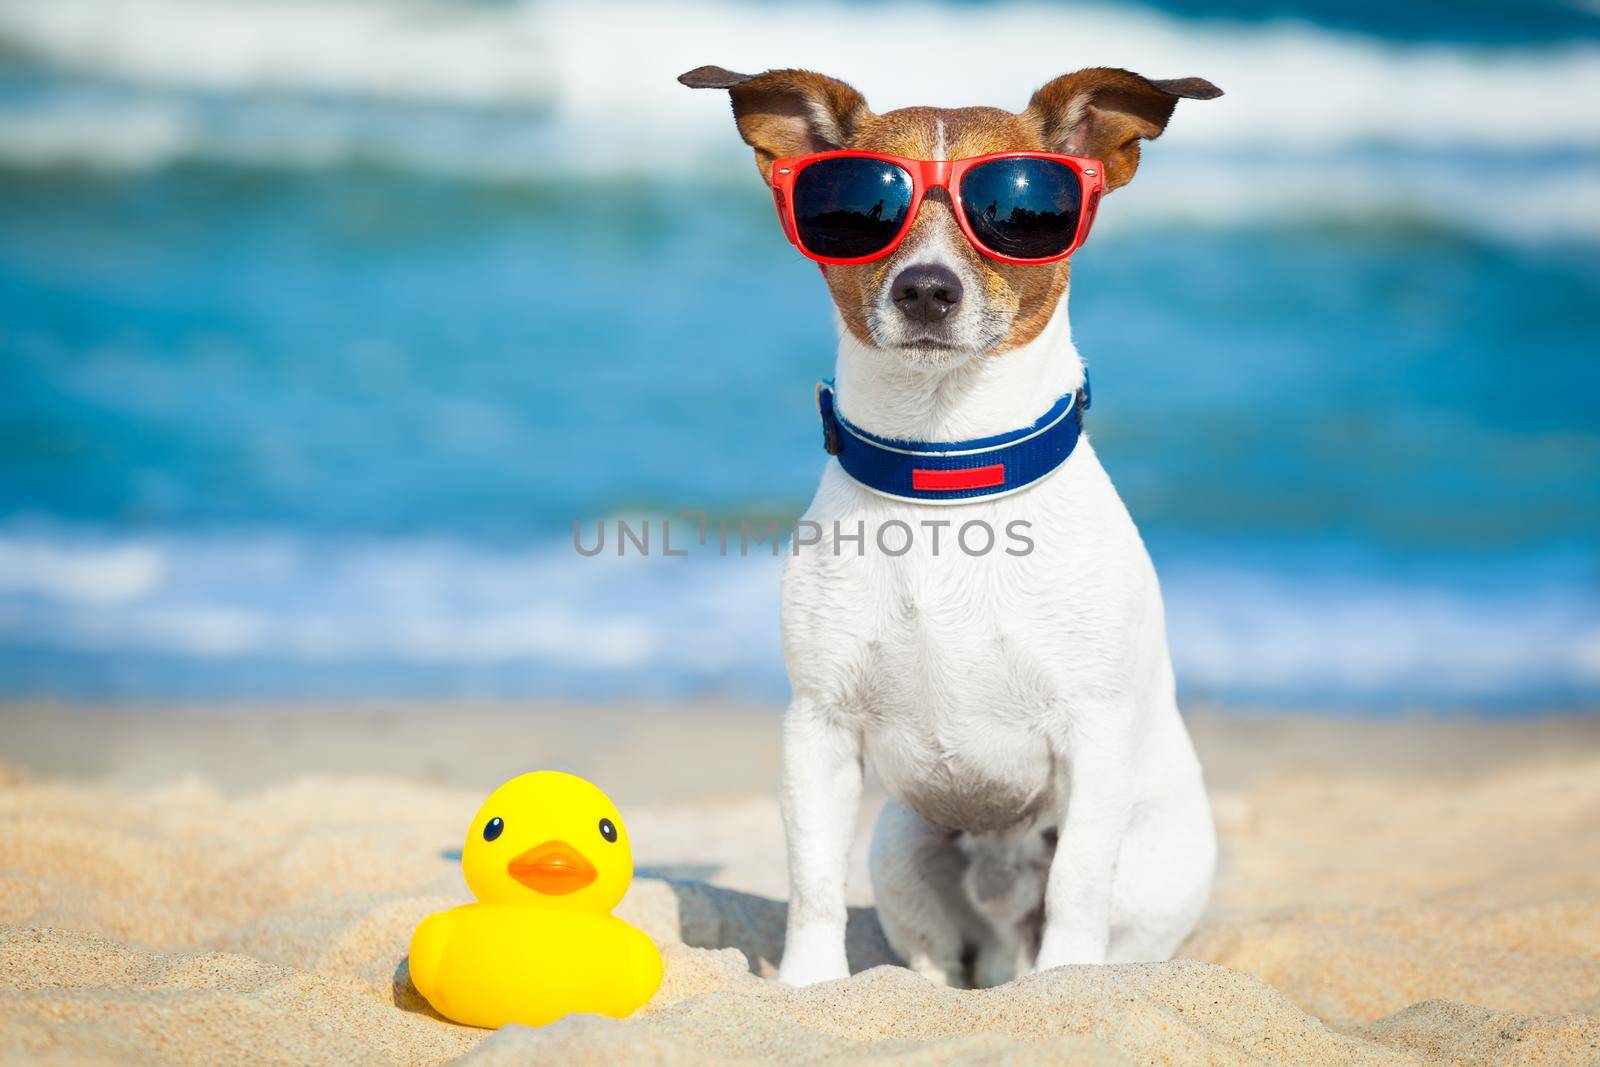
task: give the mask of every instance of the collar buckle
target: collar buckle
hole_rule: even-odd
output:
[[[818,382],[815,391],[815,400],[823,430],[823,443],[826,453],[831,456],[839,456],[842,451],[841,431],[834,412],[833,395],[832,390],[826,382]]]

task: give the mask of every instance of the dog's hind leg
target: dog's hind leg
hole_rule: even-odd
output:
[[[986,921],[990,936],[980,943],[974,967],[974,984],[979,988],[1001,985],[1033,970],[1041,934],[1044,888],[1056,842],[1056,830],[1030,819],[1001,831],[958,834],[956,845],[969,862],[962,881],[963,892],[975,912]]]
[[[870,853],[870,870],[878,916],[890,945],[913,970],[938,983],[956,987],[964,985],[965,956],[969,948],[976,949],[988,928],[963,897],[960,879],[968,861],[957,847],[953,833],[932,825],[908,807],[892,799],[886,803],[877,820]]]

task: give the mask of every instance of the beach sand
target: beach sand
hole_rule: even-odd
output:
[[[0,715],[0,1062],[157,1062],[524,1063],[892,1062],[1123,1063],[1600,1063],[1600,718],[1398,723],[1199,714],[1192,721],[1214,796],[1224,855],[1210,912],[1174,962],[1154,965],[1062,968],[983,992],[941,989],[894,965],[871,912],[864,832],[882,795],[871,789],[852,863],[851,979],[797,991],[766,981],[781,950],[785,887],[782,832],[776,808],[777,715],[761,709],[509,708],[171,711],[11,706]],[[639,876],[619,911],[663,945],[668,973],[656,1000],[628,1021],[576,1015],[542,1030],[479,1031],[442,1021],[408,984],[404,961],[410,930],[425,914],[468,900],[456,861],[466,820],[500,779],[536,767],[561,767],[592,777],[619,801],[636,847]]]

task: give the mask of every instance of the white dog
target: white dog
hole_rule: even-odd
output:
[[[1087,382],[1067,321],[1068,261],[1013,263],[979,251],[968,234],[994,218],[959,220],[952,189],[929,186],[890,255],[823,267],[841,322],[835,384],[821,396],[832,452],[799,542],[784,574],[782,629],[794,697],[784,720],[782,797],[792,886],[780,980],[798,985],[847,976],[845,874],[867,757],[890,793],[873,838],[871,867],[878,912],[890,943],[912,968],[941,983],[992,985],[1052,965],[1161,960],[1173,954],[1199,917],[1210,891],[1217,845],[1200,767],[1177,707],[1158,582],[1140,536],[1089,443],[1079,435]],[[682,76],[684,84],[729,90],[738,127],[779,201],[787,234],[797,236],[782,196],[796,157],[845,148],[922,161],[966,160],[996,152],[1045,151],[1084,157],[1080,210],[1092,220],[1099,193],[1127,183],[1138,165],[1140,141],[1160,135],[1180,98],[1210,99],[1220,92],[1200,78],[1153,82],[1126,71],[1090,68],[1042,87],[1025,110],[909,108],[876,116],[848,84],[806,71],[774,71],[751,77],[708,66]],[[1015,487],[968,465],[957,484],[915,470],[917,493],[897,492],[844,462],[865,447],[890,466],[999,436],[1003,442],[1063,440],[1066,458]],[[860,217],[894,228],[881,203]],[[940,499],[951,483],[970,490]]]

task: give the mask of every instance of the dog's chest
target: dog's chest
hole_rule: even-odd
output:
[[[1010,825],[1047,801],[1053,776],[1049,728],[1083,671],[1094,671],[1099,643],[1081,637],[1105,629],[1099,608],[1074,596],[1075,579],[1098,568],[1075,529],[1084,519],[1053,515],[1047,485],[1025,498],[947,509],[892,505],[864,497],[853,485],[825,482],[808,517],[825,527],[824,543],[791,561],[784,582],[785,647],[796,691],[823,701],[857,722],[871,760],[890,791],[936,824],[978,830]],[[898,521],[912,528],[912,548],[901,554],[885,553],[874,534],[877,527]],[[846,535],[863,523],[867,537],[861,553],[847,540],[832,544],[835,521]],[[974,522],[965,543],[971,549],[995,542],[985,553],[964,551],[959,531]],[[906,539],[896,535],[888,544],[897,550]],[[921,524],[947,522],[936,530]]]
[[[878,772],[890,788],[928,818],[943,825],[975,829],[1007,824],[1032,808],[1049,786],[1050,752],[1041,724],[1047,709],[1060,698],[1057,680],[1034,646],[1035,637],[1001,606],[1023,590],[1004,590],[1004,579],[984,580],[985,568],[964,560],[931,576],[912,563],[887,579],[886,595],[863,648],[859,668],[867,697],[860,706],[865,742]]]

